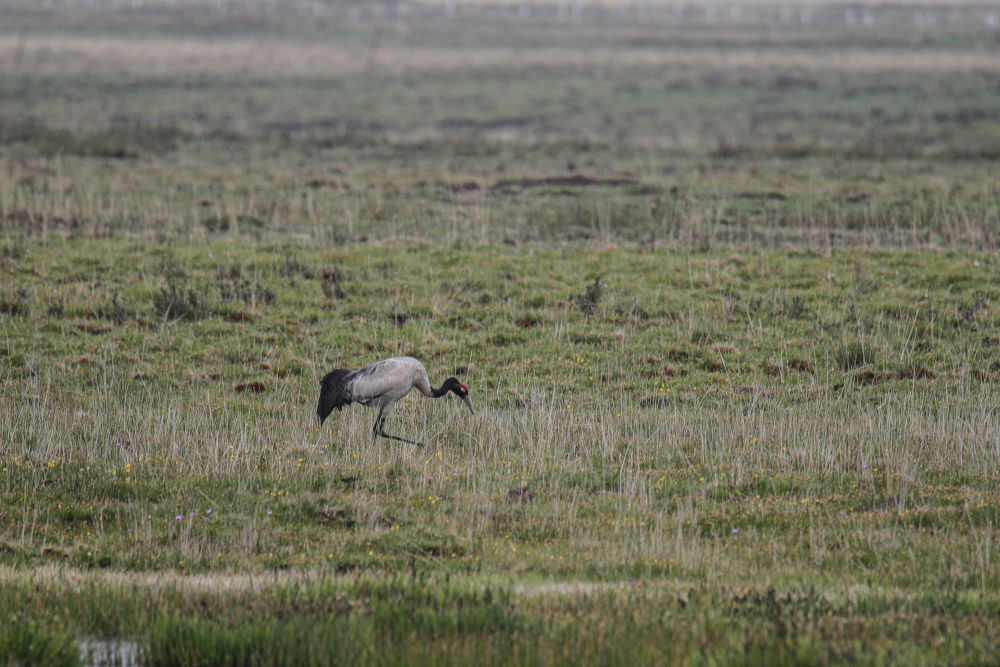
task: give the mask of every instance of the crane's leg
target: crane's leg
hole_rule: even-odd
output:
[[[414,445],[421,448],[424,447],[423,443],[392,435],[385,433],[384,428],[385,414],[381,409],[373,427],[372,434],[373,434],[372,441],[373,446],[378,436]]]

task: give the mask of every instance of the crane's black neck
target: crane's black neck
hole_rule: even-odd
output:
[[[450,377],[443,382],[440,388],[434,389],[432,386],[432,393],[435,398],[441,397],[450,392],[454,392],[461,397],[463,387],[462,383],[454,377]]]

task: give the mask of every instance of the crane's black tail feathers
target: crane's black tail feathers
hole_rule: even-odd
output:
[[[349,381],[355,372],[350,369],[335,369],[324,376],[321,382],[321,387],[317,409],[317,415],[321,425],[334,409],[340,409],[352,403]]]

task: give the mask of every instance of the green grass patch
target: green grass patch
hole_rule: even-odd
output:
[[[51,665],[55,667],[73,667],[84,664],[79,647],[72,634],[64,631],[53,631],[36,623],[15,621],[11,623],[6,621],[0,632],[0,658],[8,665]]]
[[[463,10],[444,22],[441,6],[401,7],[391,20],[367,6],[269,7],[267,13],[147,1],[141,10],[108,15],[99,7],[6,12],[0,99],[0,549],[0,664],[51,664],[91,659],[101,649],[139,652],[145,664],[675,664],[984,663],[994,658],[997,628],[1000,337],[996,307],[998,202],[992,161],[1000,144],[995,42],[978,8],[951,7],[915,32],[912,7],[864,7],[875,25],[847,26],[843,9],[818,7],[775,30],[781,7],[742,7],[743,15],[650,7],[590,8],[568,22],[543,5]],[[423,449],[370,438],[374,411],[356,405],[317,425],[317,383],[327,370],[405,354],[422,358],[434,383],[454,375],[470,387],[475,416],[453,399],[406,398],[390,415],[386,430],[427,443]]]

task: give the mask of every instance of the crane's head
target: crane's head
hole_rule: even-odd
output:
[[[450,377],[444,382],[443,386],[446,390],[450,391],[460,397],[465,403],[473,415],[475,413],[469,398],[469,390],[467,386],[454,377]]]

